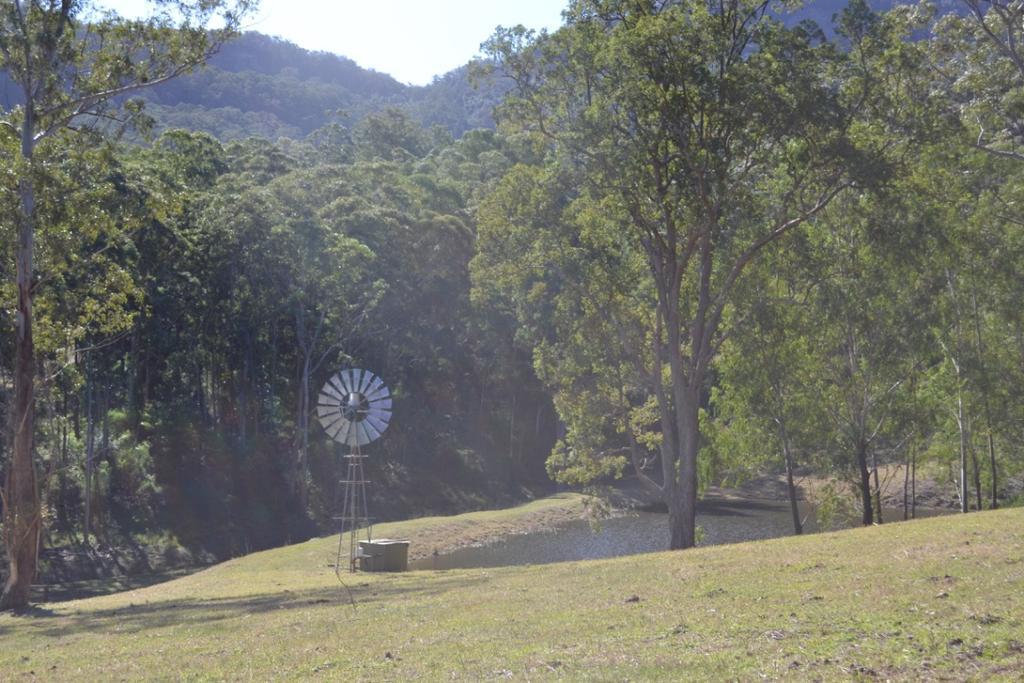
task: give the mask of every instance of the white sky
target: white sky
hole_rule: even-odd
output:
[[[351,58],[361,66],[389,74],[402,82],[420,85],[467,62],[479,52],[479,45],[489,37],[498,25],[511,26],[522,24],[529,28],[555,30],[561,23],[561,12],[567,0],[262,0],[260,10],[247,23],[246,29],[284,38],[306,49],[332,52]],[[127,16],[138,16],[146,12],[147,0],[101,0],[101,4]]]

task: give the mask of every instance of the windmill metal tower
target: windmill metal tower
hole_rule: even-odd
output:
[[[368,371],[357,369],[347,369],[339,372],[327,380],[318,397],[317,413],[320,423],[331,438],[348,447],[348,453],[344,456],[346,463],[346,477],[338,483],[343,484],[342,506],[338,518],[340,523],[339,542],[335,570],[341,572],[345,533],[349,532],[349,570],[354,572],[359,553],[359,534],[365,528],[367,541],[372,541],[372,528],[366,492],[367,481],[364,472],[363,462],[366,456],[362,454],[361,447],[380,437],[387,427],[391,418],[392,400],[388,389],[382,380]]]

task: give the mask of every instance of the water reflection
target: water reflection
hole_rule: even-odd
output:
[[[669,536],[667,514],[651,512],[636,512],[604,520],[596,531],[585,521],[572,522],[551,531],[508,537],[490,545],[462,548],[446,554],[411,562],[410,569],[444,569],[535,564],[611,557],[657,551],[666,549]],[[703,545],[721,544],[793,535],[792,517],[787,503],[774,501],[717,499],[705,499],[699,504],[697,522],[704,532]],[[810,533],[816,530],[813,517],[805,507],[801,512],[806,517],[805,530]],[[886,509],[885,519],[893,520],[902,519],[902,509]]]

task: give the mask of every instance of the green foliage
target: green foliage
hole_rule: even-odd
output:
[[[499,290],[531,334],[538,374],[553,391],[572,452],[587,461],[606,450],[610,434],[622,435],[608,453],[628,451],[641,479],[688,519],[672,530],[691,537],[698,472],[713,476],[710,457],[700,461],[702,408],[707,402],[715,359],[731,324],[745,313],[736,310],[738,282],[761,251],[816,215],[847,187],[881,182],[890,171],[882,122],[871,117],[872,107],[883,107],[885,95],[864,55],[882,49],[874,44],[859,47],[860,60],[837,49],[809,24],[790,29],[770,17],[767,3],[647,3],[579,1],[569,7],[566,27],[553,34],[534,35],[521,27],[499,30],[486,46],[490,55],[515,84],[499,113],[504,133],[534,140],[536,174],[515,168],[482,211],[478,286]],[[657,404],[657,424],[635,433],[632,409]],[[859,36],[881,44],[880,29],[849,16],[848,25],[863,24]],[[659,459],[661,474],[651,478],[646,468]]]
[[[949,115],[964,125],[972,145],[996,156],[1021,161],[1024,157],[1020,152],[1024,122],[1021,96],[1024,91],[1024,63],[1020,47],[1024,32],[1024,10],[1016,3],[999,0],[992,2],[965,0],[965,15],[947,14],[936,18],[933,26],[934,38],[929,45],[935,89],[947,95]]]
[[[55,476],[47,480],[47,500],[56,512],[54,525],[64,535],[80,530],[88,496],[94,530],[105,539],[167,528],[189,545],[227,556],[308,536],[317,528],[331,529],[339,475],[336,449],[326,442],[309,404],[327,375],[348,364],[371,367],[388,381],[395,395],[398,418],[378,447],[374,477],[403,493],[386,505],[381,492],[377,516],[407,514],[410,506],[447,507],[496,498],[543,478],[542,461],[555,437],[549,401],[532,378],[528,359],[510,345],[511,331],[503,317],[474,312],[469,301],[468,262],[474,249],[475,223],[469,208],[511,163],[494,133],[481,131],[458,141],[418,128],[398,112],[370,121],[350,139],[335,128],[300,145],[282,146],[256,139],[223,145],[207,134],[170,130],[145,148],[75,147],[59,136],[38,150],[49,180],[39,196],[41,257],[54,275],[40,283],[37,295],[39,349],[56,380],[39,395],[48,419],[38,445]],[[417,491],[415,481],[440,469],[450,476],[446,490]],[[91,478],[85,481],[87,452],[93,452]]]

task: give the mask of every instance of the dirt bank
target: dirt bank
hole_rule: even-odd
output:
[[[557,494],[551,497],[506,510],[478,513],[471,518],[461,515],[449,519],[435,518],[417,530],[414,543],[409,549],[409,560],[416,560],[448,553],[459,548],[493,543],[504,537],[541,532],[556,528],[568,522],[585,518],[590,514],[585,497],[575,494]]]
[[[701,499],[716,501],[739,500],[789,501],[785,474],[777,473],[761,475],[736,486],[708,486]],[[919,471],[915,487],[916,508],[928,510],[956,510],[960,505],[955,482],[937,472]],[[860,504],[859,492],[851,482],[806,472],[800,474],[795,480],[799,500],[814,503],[820,502],[832,491],[839,493],[855,508]],[[614,507],[625,509],[664,510],[664,504],[634,477],[625,477],[608,488],[608,497]],[[902,508],[904,503],[905,468],[899,464],[879,467],[879,479],[884,507]],[[1000,488],[1001,504],[1024,495],[1024,482],[1019,477],[1005,480]],[[974,494],[969,501],[974,510]],[[987,509],[989,501],[985,496],[983,502]]]

